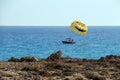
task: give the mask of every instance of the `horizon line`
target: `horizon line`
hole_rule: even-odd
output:
[[[71,25],[0,25],[0,27],[69,27]],[[86,25],[89,27],[120,27],[120,25]]]

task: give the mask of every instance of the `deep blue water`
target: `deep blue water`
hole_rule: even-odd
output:
[[[7,60],[11,57],[15,57],[20,58],[24,56],[35,56],[41,58],[45,58],[49,56],[52,53],[56,51],[61,50],[63,54],[61,55],[64,57],[83,58],[93,59],[97,59],[103,56],[109,55],[111,54],[116,55],[120,55],[120,27],[104,27],[98,26],[100,27],[88,27],[89,29],[88,35],[86,36],[79,35],[73,32],[68,28],[70,27],[0,27],[0,60]],[[69,37],[74,39],[76,43],[77,44],[62,44],[64,43],[60,42],[66,38],[70,38]]]

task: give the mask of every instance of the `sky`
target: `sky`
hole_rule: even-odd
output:
[[[0,26],[17,26],[15,25],[22,26],[20,25],[29,26],[64,26],[69,25],[75,20],[79,20],[83,21],[86,25],[98,25],[96,26],[105,25],[111,25],[109,26],[116,25],[120,25],[120,0],[0,0]]]

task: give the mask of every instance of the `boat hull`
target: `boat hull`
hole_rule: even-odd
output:
[[[67,44],[75,44],[75,42],[63,41],[62,42],[62,43]]]

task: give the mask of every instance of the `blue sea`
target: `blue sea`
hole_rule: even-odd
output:
[[[1,25],[0,30],[0,60],[7,60],[13,57],[19,58],[27,56],[34,56],[40,58],[46,58],[51,54],[59,50],[63,51],[62,52],[62,56],[64,57],[81,58],[94,59],[98,59],[107,55],[113,54],[114,55],[120,55],[120,27],[114,27],[116,26],[111,27],[107,26],[91,26],[87,28],[89,28],[88,35],[85,36],[79,35],[71,31],[68,26],[62,27],[64,26],[57,26],[51,27],[53,26],[33,27],[35,26],[29,27],[25,27],[21,26],[13,27],[2,27]],[[63,44],[62,41],[66,38],[72,38],[77,43],[75,44]]]

